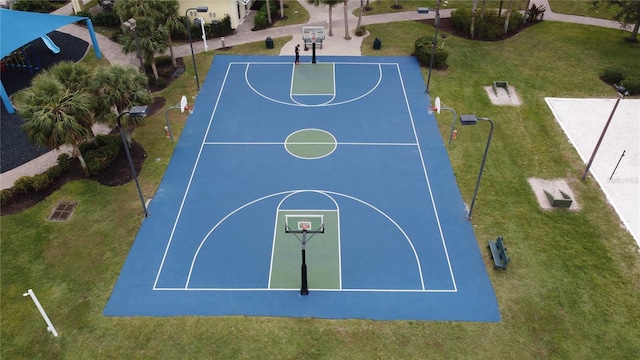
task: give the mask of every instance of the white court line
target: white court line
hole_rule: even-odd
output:
[[[379,85],[382,79],[382,65],[391,65],[396,67],[401,84],[416,143],[403,144],[408,145],[417,146],[422,164],[424,174],[436,220],[444,252],[446,257],[450,275],[454,288],[451,290],[438,290],[441,291],[457,291],[457,286],[453,272],[447,248],[430,182],[422,151],[419,145],[419,141],[415,124],[399,65],[396,63],[378,63],[380,75],[375,88]],[[224,144],[228,145],[251,144],[257,143],[247,143],[235,142],[223,143],[209,142],[205,141],[207,137],[223,91],[225,87],[229,74],[232,63],[228,64],[227,70],[219,91],[214,107],[195,162],[175,221],[153,286],[153,290],[159,290],[157,284],[170,246],[178,223],[196,170],[203,150],[205,145],[219,145]],[[382,211],[365,202],[347,195],[327,191],[326,193],[344,196],[363,203],[375,209],[398,227],[408,240],[416,258],[418,265],[423,291],[434,291],[425,289],[422,271],[418,254],[413,244],[404,231],[397,223]],[[214,229],[223,221],[230,216],[236,211],[240,210],[240,208],[229,214],[216,225],[204,238],[194,256],[184,290],[188,289],[191,274],[199,251],[203,244]],[[393,143],[344,143],[354,145],[369,145],[373,144],[398,145]],[[277,143],[267,142],[262,144],[271,145],[276,144],[281,145],[285,143]],[[366,94],[361,97],[363,97],[376,89],[373,89]],[[344,64],[357,64],[348,62]],[[362,64],[373,65],[370,63],[364,63]],[[251,63],[241,63],[247,65]],[[268,64],[266,63],[256,63],[259,64]],[[246,204],[243,207],[250,205]]]

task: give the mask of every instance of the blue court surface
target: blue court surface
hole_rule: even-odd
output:
[[[151,216],[143,222],[103,314],[110,316],[210,316],[239,315],[396,320],[501,321],[497,301],[451,168],[434,116],[428,113],[429,100],[418,63],[414,57],[318,57],[318,63],[294,65],[292,57],[220,56],[216,56],[162,181],[150,205]],[[300,295],[303,240],[309,295]]]

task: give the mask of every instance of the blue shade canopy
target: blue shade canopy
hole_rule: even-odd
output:
[[[0,59],[5,57],[15,50],[36,39],[70,23],[86,20],[88,30],[94,46],[94,50],[98,58],[101,57],[92,24],[90,19],[86,17],[68,16],[9,10],[0,8]],[[14,113],[14,110],[3,85],[0,84],[0,97],[5,105],[9,113]]]
[[[0,9],[0,58],[3,58],[22,46],[65,25],[87,19],[86,17],[56,15]]]

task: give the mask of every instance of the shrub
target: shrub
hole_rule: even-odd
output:
[[[499,38],[503,35],[504,18],[498,17],[497,12],[485,12],[485,16],[481,18],[477,16],[476,19],[475,34],[478,39],[486,39],[493,40]],[[469,33],[471,29],[467,29],[467,33]]]
[[[425,36],[417,39],[414,45],[415,49],[415,54],[421,64],[425,66],[429,66],[431,62],[431,55],[433,48],[433,37]],[[446,69],[447,65],[448,51],[441,47],[437,47],[434,57],[433,64],[433,68],[438,69]]]
[[[627,78],[622,82],[624,86],[627,90],[631,96],[638,95],[640,95],[640,76],[631,76]]]
[[[91,17],[92,21],[95,26],[116,27],[120,27],[120,20],[118,16],[115,12],[98,12]]]
[[[482,40],[482,39],[491,40],[500,38],[504,36],[504,27],[505,17],[498,17],[497,11],[486,11],[484,17],[479,17],[479,12],[476,13],[475,28],[474,38]],[[451,18],[452,24],[457,31],[467,35],[471,35],[471,11],[468,9],[459,9],[452,12]],[[522,25],[524,16],[519,11],[512,11],[507,31],[507,33],[515,32]]]
[[[12,188],[8,189],[4,189],[0,191],[0,205],[6,206],[13,198],[14,196],[14,192]]]
[[[459,31],[465,34],[469,34],[471,25],[471,13],[469,9],[461,8],[463,9],[458,9],[453,11],[451,15],[451,21],[454,28]]]
[[[67,153],[63,153],[58,156],[57,161],[57,166],[61,168],[64,172],[70,168],[71,162],[71,158]]]
[[[155,58],[155,60],[156,66],[160,67],[161,66],[165,66],[172,65],[172,61],[171,56],[167,55],[162,55]]]
[[[600,78],[605,82],[609,84],[620,84],[625,78],[625,76],[623,70],[617,67],[608,67],[604,69],[600,75]]]
[[[75,16],[82,17],[86,17],[90,19],[92,18],[92,14],[90,12],[86,11],[80,11],[76,12]]]
[[[15,181],[13,188],[14,193],[17,194],[24,194],[32,190],[33,189],[31,181],[31,177],[26,176],[22,176]]]
[[[268,19],[266,13],[258,12],[254,18],[254,28],[257,30],[265,29],[267,27],[268,23]]]
[[[13,6],[13,10],[32,12],[48,13],[56,9],[49,1],[45,0],[18,0]]]
[[[115,159],[120,153],[122,146],[118,134],[113,134],[109,135],[97,135],[93,142],[88,142],[81,144],[80,148],[90,173],[93,175],[99,174],[108,168]]]
[[[49,177],[49,175],[50,174],[47,172],[39,174],[33,176],[31,180],[31,185],[33,190],[36,191],[40,191],[46,189],[53,181],[54,180]]]

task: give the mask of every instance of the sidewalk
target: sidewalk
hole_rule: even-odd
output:
[[[246,43],[266,40],[267,37],[277,38],[291,35],[294,38],[282,47],[280,55],[293,57],[295,45],[301,43],[302,26],[324,26],[328,33],[328,10],[327,5],[315,6],[308,4],[306,0],[298,0],[301,5],[310,13],[310,19],[308,23],[271,28],[259,31],[252,31],[254,11],[250,12],[233,35],[225,36],[225,46],[229,47]],[[347,2],[349,15],[348,26],[351,39],[345,39],[344,15],[342,3],[333,8],[332,23],[333,36],[327,36],[321,49],[317,49],[317,56],[361,56],[360,50],[363,38],[354,35],[359,17],[352,15],[353,10],[359,7],[360,1],[352,1]],[[10,188],[20,176],[31,176],[46,171],[49,167],[54,165],[60,151],[53,151],[18,167],[0,174],[0,189]],[[95,33],[103,56],[112,64],[128,65],[137,67],[139,63],[135,54],[124,54],[121,46],[103,35]],[[532,0],[532,3],[546,6],[545,20],[567,22],[619,29],[620,25],[615,21],[552,13],[547,0]],[[431,11],[427,14],[419,14],[415,11],[408,11],[376,15],[363,16],[361,20],[362,25],[430,19],[435,19],[435,12]],[[57,30],[67,33],[91,43],[88,31],[83,27],[74,24],[70,24]],[[189,44],[174,46],[174,53],[176,57],[187,57],[191,55],[191,48]],[[72,15],[72,4],[68,4],[53,13],[62,15]],[[212,39],[208,41],[207,47],[214,49],[222,47],[221,39]],[[194,52],[204,52],[204,46],[202,41],[192,41]],[[441,18],[450,17],[453,9],[441,9],[440,14]],[[309,53],[302,53],[303,57]]]

